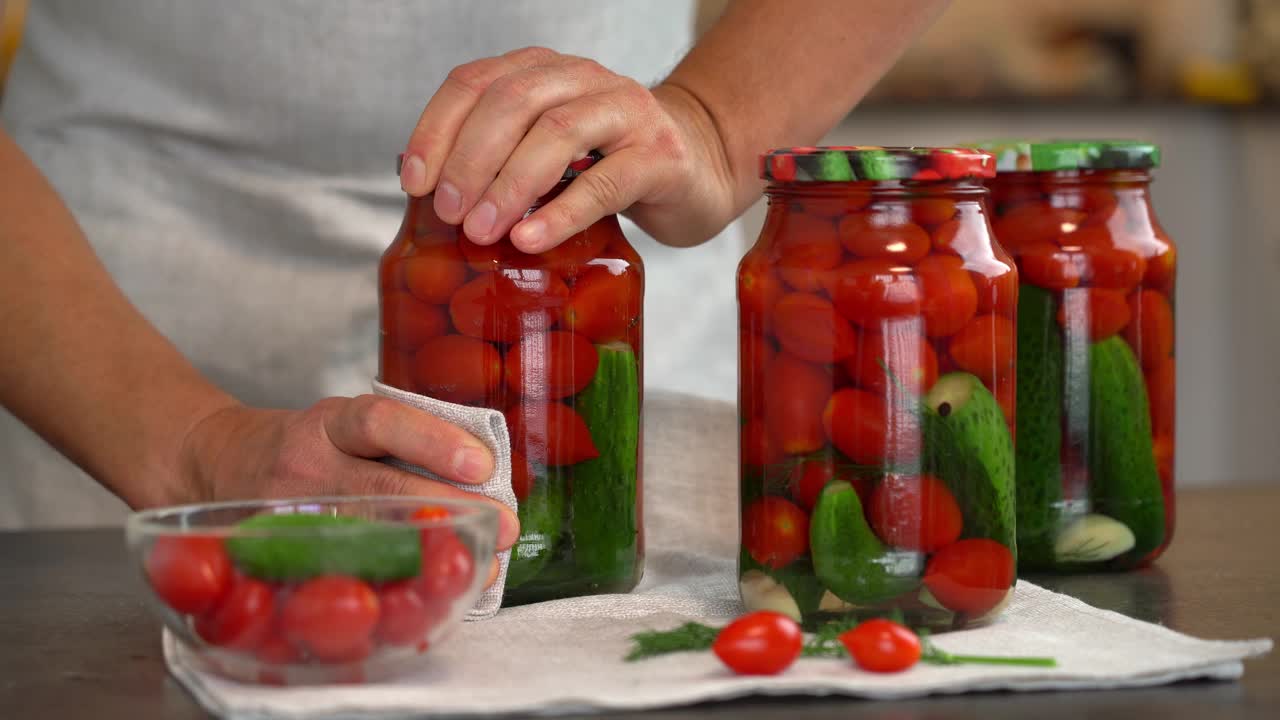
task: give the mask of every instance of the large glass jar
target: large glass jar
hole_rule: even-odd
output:
[[[550,251],[536,255],[520,252],[507,237],[487,247],[470,242],[460,227],[443,223],[435,214],[431,196],[408,199],[404,223],[380,264],[381,351],[379,380],[394,387],[451,402],[498,409],[505,413],[512,446],[512,482],[518,502],[521,534],[511,558],[503,604],[511,605],[578,595],[630,591],[640,579],[643,563],[641,512],[641,449],[643,264],[613,216],[605,217]],[[556,196],[598,157],[594,155],[571,165],[558,185],[539,200],[530,213]]]
[[[996,238],[1016,259],[1021,280],[1018,335],[1017,460],[1019,564],[1022,570],[1125,570],[1151,562],[1169,544],[1174,528],[1173,464],[1175,419],[1174,294],[1176,250],[1153,213],[1149,194],[1150,172],[1159,162],[1159,148],[1143,141],[994,142],[987,145],[998,157],[998,175],[990,185]]]
[[[999,613],[1015,581],[1014,458],[1010,429],[1014,422],[1016,272],[1009,257],[992,241],[981,180],[995,174],[992,155],[965,149],[844,147],[776,149],[761,158],[770,206],[761,236],[739,265],[740,347],[740,479],[742,538],[739,566],[741,595],[748,609],[774,608],[813,626],[825,618],[901,614],[914,625],[946,629],[978,623]]]

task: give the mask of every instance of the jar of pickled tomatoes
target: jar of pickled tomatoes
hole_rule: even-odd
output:
[[[998,158],[998,175],[990,185],[996,237],[1017,261],[1021,282],[1018,319],[1017,462],[1019,563],[1024,570],[1124,570],[1150,563],[1168,546],[1174,527],[1173,461],[1175,420],[1174,291],[1176,248],[1155,217],[1149,193],[1152,170],[1159,165],[1159,148],[1143,141],[1053,141],[984,143]]]
[[[1014,463],[1013,447],[1017,276],[1012,261],[992,239],[982,182],[996,171],[991,154],[959,148],[808,147],[774,150],[760,158],[770,206],[760,238],[739,264],[740,390],[741,597],[748,609],[777,609],[811,626],[828,617],[903,614],[913,625],[945,629],[977,624],[1000,612],[1015,582]]]
[[[380,380],[387,385],[440,400],[501,410],[506,417],[512,448],[512,481],[522,533],[512,552],[503,604],[511,605],[578,595],[630,591],[642,576],[643,536],[641,525],[641,451],[643,263],[611,215],[540,255],[520,252],[506,236],[492,245],[475,245],[458,226],[443,223],[433,211],[433,196],[409,197],[403,225],[380,262]],[[556,186],[538,200],[529,213],[550,201],[599,157],[594,154],[570,166]]]

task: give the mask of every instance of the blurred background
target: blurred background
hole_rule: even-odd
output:
[[[1163,224],[1179,245],[1178,317],[1178,482],[1183,485],[1280,481],[1280,435],[1271,416],[1280,400],[1280,205],[1273,190],[1280,182],[1280,0],[958,0],[824,144],[929,145],[996,136],[1130,137],[1158,142],[1164,148],[1164,165],[1155,173],[1154,203]],[[713,363],[691,352],[649,384],[734,400],[733,364]],[[0,103],[6,69],[20,41],[25,0],[0,0]],[[730,267],[725,276],[693,286],[708,289],[699,295],[724,322],[737,322]],[[741,252],[754,241],[765,211],[763,200],[744,216]],[[693,21],[703,28],[719,14],[727,0],[703,0]],[[650,328],[678,319],[679,307],[647,309]],[[717,348],[728,359],[734,348]]]

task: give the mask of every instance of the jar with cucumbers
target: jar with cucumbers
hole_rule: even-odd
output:
[[[1017,521],[1020,569],[1027,571],[1127,570],[1150,563],[1166,549],[1174,529],[1173,467],[1175,418],[1174,295],[1176,248],[1155,217],[1149,193],[1152,170],[1160,163],[1159,147],[1143,141],[1005,141],[982,143],[998,157],[998,176],[990,183],[996,238],[1014,256],[1019,268],[1017,427]]]
[[[458,226],[443,224],[434,211],[431,197],[409,198],[403,226],[380,262],[380,380],[393,387],[450,402],[499,409],[505,414],[512,445],[512,477],[522,534],[512,552],[503,604],[511,605],[572,596],[630,591],[640,579],[643,563],[641,515],[641,451],[643,263],[613,216],[603,218],[558,246],[541,254],[525,254],[506,237],[491,245],[473,244]],[[560,181],[530,209],[531,213],[550,201],[600,157],[594,153],[570,166]]]
[[[748,610],[777,610],[813,627],[829,618],[901,615],[915,626],[948,629],[978,624],[997,615],[1013,589],[1016,563],[1013,448],[1017,275],[1012,261],[992,239],[982,181],[995,175],[994,157],[981,151],[951,148],[807,147],[774,150],[761,157],[761,176],[768,181],[769,210],[760,236],[737,269],[740,322],[740,478],[741,512],[740,591]]]

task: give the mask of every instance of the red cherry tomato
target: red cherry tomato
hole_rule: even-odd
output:
[[[741,261],[738,272],[737,293],[744,328],[760,332],[770,328],[773,318],[773,308],[786,291],[780,278],[762,253],[750,252]]]
[[[544,266],[556,270],[565,280],[572,280],[591,267],[590,263],[602,256],[615,229],[599,222],[590,226],[551,249],[540,254]]]
[[[969,266],[970,276],[976,289],[978,299],[977,312],[1001,314],[1012,318],[1016,312],[1019,278],[1012,261],[1005,257],[983,265],[981,270]]]
[[[909,462],[919,457],[921,442],[919,425],[914,413],[890,407],[882,397],[862,390],[846,388],[834,393],[828,402],[823,414],[824,429],[834,446],[857,464],[871,465]]]
[[[513,448],[534,463],[556,466],[571,465],[599,457],[599,452],[583,419],[571,408],[557,401],[545,402],[527,401],[510,407],[505,413]]]
[[[1091,341],[1096,342],[1110,337],[1118,333],[1131,323],[1132,313],[1127,299],[1122,291],[1099,288],[1079,288],[1062,291],[1062,303],[1057,312],[1057,318],[1059,325],[1071,332],[1078,332],[1087,327],[1088,335]]]
[[[262,662],[274,665],[283,665],[303,662],[305,658],[303,653],[285,637],[278,621],[273,623],[265,637],[254,651],[255,657]],[[282,597],[277,601],[282,603],[286,599]],[[284,684],[283,681],[270,684]]]
[[[449,319],[443,308],[423,303],[408,292],[387,292],[381,299],[381,334],[383,341],[387,346],[407,352],[414,352],[428,340],[445,334],[449,327]]]
[[[795,465],[790,476],[788,487],[789,493],[802,508],[809,511],[813,509],[823,488],[836,477],[836,470],[833,462],[828,459],[812,459],[803,461]]]
[[[534,398],[557,399],[576,394],[585,388],[595,374],[598,363],[598,354],[595,347],[586,337],[573,332],[554,331],[546,333],[526,336],[507,353],[504,364],[506,385],[513,393]]]
[[[267,637],[272,626],[275,609],[273,589],[264,582],[250,578],[237,578],[227,595],[210,611],[195,620],[196,633],[210,644],[242,650],[253,650]]]
[[[561,326],[600,344],[622,340],[637,323],[641,312],[642,283],[640,275],[634,266],[620,267],[616,264],[590,265],[580,272],[570,293],[568,303],[561,321]]]
[[[856,664],[864,670],[883,673],[904,671],[917,663],[921,657],[922,647],[917,635],[903,625],[884,619],[872,619],[859,624],[853,629],[841,634],[839,638]]]
[[[1129,297],[1129,308],[1135,321],[1129,324],[1125,337],[1145,368],[1150,370],[1172,354],[1174,347],[1174,318],[1172,309],[1167,299],[1160,293],[1149,290],[1140,290]]]
[[[921,286],[921,312],[924,318],[924,330],[929,337],[946,337],[954,334],[973,318],[978,306],[978,293],[970,274],[964,267],[964,261],[958,257],[947,255],[933,255],[920,260],[915,269]]]
[[[456,247],[464,257],[471,270],[482,273],[498,271],[503,265],[506,254],[503,246],[509,244],[509,240],[504,239],[495,244],[487,245],[479,245],[472,242],[464,236],[459,236],[456,241]]]
[[[876,328],[883,320],[915,316],[920,313],[922,297],[921,288],[910,268],[885,259],[870,259],[844,264],[833,270],[829,278],[828,292],[841,316],[862,327]]]
[[[779,220],[774,248],[777,253],[776,267],[781,278],[794,289],[807,292],[816,292],[822,289],[824,274],[839,264],[844,251],[836,232],[836,224],[829,218],[820,217],[801,211],[788,213]]]
[[[1131,290],[1140,283],[1145,273],[1146,261],[1137,253],[1126,249],[1114,247],[1084,249],[1087,255],[1090,271],[1087,280],[1092,287],[1107,288],[1123,291]]]
[[[849,252],[861,258],[877,258],[886,259],[900,265],[911,265],[929,253],[931,245],[930,236],[923,228],[910,220],[909,213],[904,206],[892,205],[882,210],[849,215],[841,219],[839,226],[840,239]]]
[[[410,293],[423,302],[435,305],[442,305],[448,303],[451,296],[466,280],[468,271],[465,259],[454,243],[434,244],[425,248],[420,248],[417,254],[405,258],[402,262],[402,271],[405,283]]]
[[[1020,274],[1026,282],[1046,289],[1059,290],[1077,287],[1089,271],[1089,257],[1082,251],[1070,251],[1050,242],[1033,242],[1018,248],[1016,252]]]
[[[775,464],[782,461],[783,457],[781,452],[775,445],[767,426],[762,418],[755,418],[747,421],[742,427],[740,434],[740,451],[742,463],[747,466],[761,467]]]
[[[935,351],[918,330],[918,323],[910,321],[906,323],[887,322],[883,327],[887,332],[863,331],[858,351],[845,362],[844,366],[852,379],[863,389],[885,396],[902,386],[906,392],[920,395],[928,391],[938,377],[938,361]]]
[[[917,224],[932,226],[941,224],[953,219],[957,212],[957,206],[954,200],[943,197],[921,197],[911,201],[911,212],[912,218]]]
[[[176,535],[159,537],[148,553],[144,565],[146,575],[151,586],[163,602],[176,612],[186,614],[200,614],[214,607],[232,585],[233,575],[231,563],[220,538]]]
[[[1176,371],[1175,358],[1171,356],[1163,359],[1147,370],[1146,382],[1149,398],[1153,435],[1173,437],[1175,430]]]
[[[958,504],[946,485],[931,475],[891,475],[884,477],[872,492],[868,513],[868,518],[872,528],[881,540],[897,548],[931,553],[957,540],[963,528],[963,518]]]
[[[512,489],[518,501],[522,502],[527,499],[531,491],[534,480],[534,473],[526,457],[517,451],[512,451],[511,455],[512,473]]]
[[[377,594],[365,583],[352,577],[331,575],[308,580],[295,589],[286,601],[281,616],[281,625],[286,637],[321,661],[338,662],[359,659],[368,654],[372,634],[379,620],[380,608]]]
[[[500,271],[481,274],[465,284],[454,293],[449,304],[450,315],[455,329],[464,335],[489,341],[508,343],[518,341],[525,333],[545,330],[558,321],[569,298],[569,290],[559,275],[540,268],[508,268]]]
[[[803,644],[803,634],[798,624],[789,617],[773,611],[757,611],[740,617],[721,630],[713,643],[712,650],[721,661],[735,673],[749,675],[771,675],[779,673],[791,665],[800,654]]]
[[[1015,574],[1013,553],[1006,547],[995,541],[983,538],[972,538],[958,541],[939,550],[927,563],[923,583],[938,602],[947,609],[970,616],[981,616],[998,606],[1013,585]]]
[[[770,367],[777,354],[770,341],[762,335],[744,330],[740,335],[739,353],[740,381],[740,403],[744,418],[754,418],[760,416],[763,411],[764,384],[768,381]]]
[[[1158,232],[1147,260],[1143,283],[1146,288],[1164,293],[1168,296],[1172,296],[1177,260],[1177,253],[1176,248],[1173,244],[1162,232]]]
[[[429,631],[445,614],[444,609],[427,603],[419,593],[414,581],[402,581],[381,588],[378,592],[380,614],[374,635],[376,640],[389,645],[414,646],[425,639]]]
[[[935,251],[968,259],[977,256],[984,248],[990,237],[983,215],[967,213],[958,217],[939,224],[932,232],[932,245]]]
[[[416,386],[412,378],[412,355],[395,349],[391,347],[383,347],[380,356],[380,364],[378,378],[382,383],[413,392],[416,391]]]
[[[764,379],[765,418],[776,447],[786,454],[807,453],[821,448],[826,442],[822,424],[822,413],[831,394],[833,381],[830,373],[823,368],[784,352],[775,359],[768,374]]]
[[[496,398],[502,382],[502,358],[492,344],[470,337],[459,335],[446,335],[426,341],[413,357],[413,379],[424,394],[447,402],[470,403]]]
[[[848,482],[855,488],[863,507],[869,502],[870,492],[867,481],[850,473],[838,470],[831,458],[803,460],[794,466],[788,481],[788,491],[796,502],[807,511],[811,511],[816,505],[819,495],[828,483],[837,479]]]
[[[775,569],[786,567],[807,551],[809,546],[809,520],[804,510],[784,498],[769,496],[756,501],[745,509],[742,522],[743,544],[753,559],[762,565]]]
[[[1002,315],[982,315],[976,317],[950,339],[949,352],[958,367],[981,378],[990,387],[998,375],[1012,368],[1015,360],[1016,328],[1012,320]]]
[[[417,591],[424,602],[431,606],[443,606],[463,594],[470,588],[475,576],[475,562],[468,547],[453,533],[435,535],[431,544],[423,548],[423,560],[421,573],[415,584]]]
[[[1033,243],[1051,242],[1062,235],[1072,233],[1085,221],[1086,215],[1082,210],[1067,208],[1054,208],[1046,202],[1034,201],[1012,206],[993,222],[993,228],[998,242],[1007,249],[1018,249]]]
[[[805,360],[820,363],[838,362],[852,354],[856,347],[856,335],[848,321],[837,313],[832,303],[816,295],[804,293],[790,293],[777,302],[773,312],[775,334],[784,349]]]

